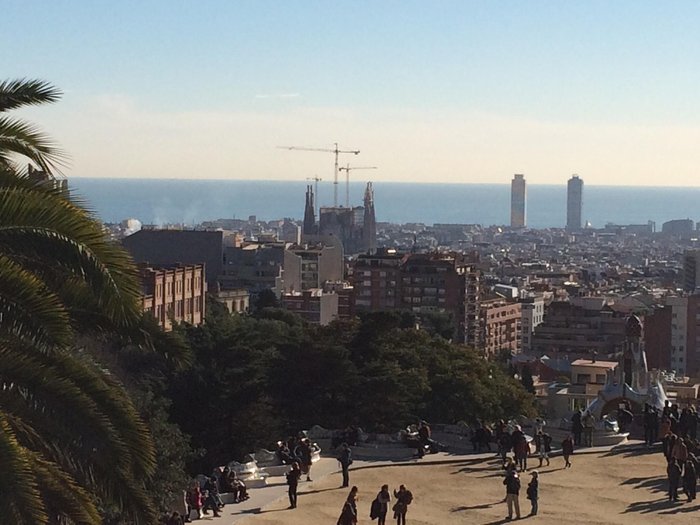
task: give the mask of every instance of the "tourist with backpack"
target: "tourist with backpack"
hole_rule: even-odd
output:
[[[394,496],[397,500],[392,510],[394,511],[394,517],[397,521],[397,525],[406,525],[406,515],[408,507],[412,502],[413,498],[412,492],[403,485],[400,486],[398,491],[394,490]]]
[[[378,519],[378,525],[385,525],[386,521],[386,516],[388,512],[389,504],[391,500],[391,496],[389,492],[389,486],[385,484],[381,488],[375,499],[372,503],[370,513],[371,520]]]

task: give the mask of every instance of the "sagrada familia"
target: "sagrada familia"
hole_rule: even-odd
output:
[[[306,242],[314,242],[318,241],[327,242],[336,239],[341,242],[345,255],[371,252],[376,252],[376,225],[374,201],[374,193],[372,183],[368,182],[365,190],[363,206],[349,207],[320,207],[318,223],[316,219],[314,190],[312,185],[308,185],[306,191],[306,199],[302,235],[302,239]]]

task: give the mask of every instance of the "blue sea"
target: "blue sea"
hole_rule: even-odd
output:
[[[306,182],[290,181],[128,179],[71,178],[68,185],[105,222],[118,222],[127,218],[136,218],[145,224],[178,223],[188,225],[221,218],[246,218],[253,214],[260,220],[303,217]],[[463,223],[489,225],[504,225],[510,222],[510,184],[447,184],[374,182],[376,220],[400,223],[412,222],[433,223]],[[619,224],[641,224],[651,220],[656,222],[658,231],[664,221],[680,218],[700,219],[700,188],[588,186],[584,187],[583,219],[600,228],[609,222]],[[528,185],[527,222],[531,228],[564,227],[566,216],[566,185]],[[365,184],[357,182],[350,185],[350,205],[361,205]],[[332,205],[332,185],[323,183],[319,186],[320,205]],[[341,184],[339,188],[339,204],[345,204],[345,187]]]

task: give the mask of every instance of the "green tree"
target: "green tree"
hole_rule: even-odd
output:
[[[118,379],[79,346],[78,334],[115,332],[137,337],[140,315],[139,288],[135,270],[126,253],[108,240],[100,223],[62,192],[21,177],[14,171],[16,155],[25,156],[47,171],[55,167],[61,156],[50,141],[32,126],[3,115],[0,119],[0,470],[0,514],[3,522],[18,524],[73,522],[88,524],[102,523],[98,509],[113,505],[119,508],[135,523],[151,523],[156,519],[145,485],[155,466],[155,454],[148,430]],[[28,104],[54,101],[60,93],[46,83],[35,81],[11,81],[0,84],[0,113]]]

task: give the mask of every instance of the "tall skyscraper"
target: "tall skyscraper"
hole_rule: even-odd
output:
[[[583,180],[576,175],[574,175],[568,180],[567,189],[567,216],[566,229],[570,231],[580,231],[582,227],[583,184]]]
[[[510,223],[512,228],[522,228],[526,226],[526,182],[523,174],[515,174],[511,184],[511,218]]]

